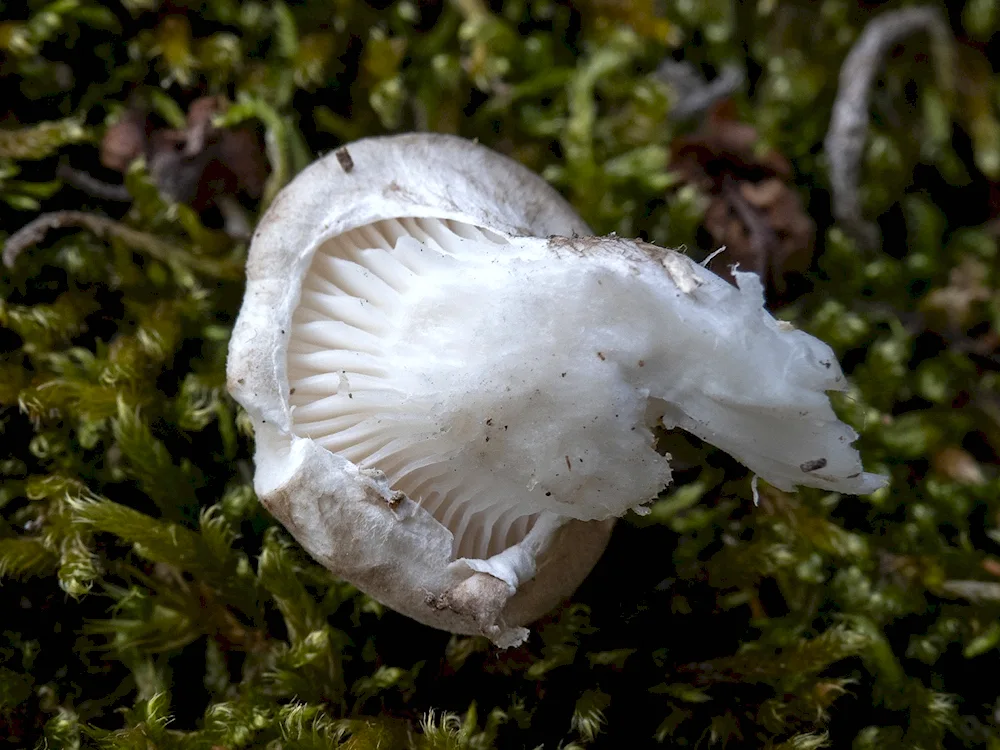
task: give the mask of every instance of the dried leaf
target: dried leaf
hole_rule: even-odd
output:
[[[699,131],[674,143],[675,167],[686,182],[696,185],[711,196],[703,224],[717,243],[727,249],[709,266],[719,274],[732,278],[731,269],[736,264],[742,271],[753,271],[779,292],[784,291],[786,274],[805,271],[811,261],[815,236],[815,224],[805,212],[797,193],[789,183],[792,171],[787,159],[774,150],[758,152],[759,135],[754,127],[731,118],[723,106],[714,109]]]
[[[189,105],[184,128],[155,127],[149,115],[141,109],[133,108],[106,131],[101,147],[102,165],[124,173],[133,161],[141,156],[146,157],[150,174],[160,191],[174,201],[189,204],[200,213],[211,207],[217,207],[228,221],[236,203],[234,199],[241,194],[255,200],[261,197],[268,174],[268,166],[263,144],[257,133],[246,127],[232,128],[218,127],[215,120],[229,109],[229,103],[223,96],[207,96],[196,99]]]

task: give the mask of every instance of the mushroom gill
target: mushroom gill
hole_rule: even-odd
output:
[[[337,235],[319,246],[304,281],[299,304],[293,316],[288,349],[288,375],[293,431],[365,468],[383,471],[392,487],[414,500],[454,535],[453,553],[456,558],[487,559],[523,541],[539,517],[524,497],[497,497],[489,477],[476,477],[455,461],[447,437],[428,429],[434,404],[405,392],[406,377],[391,352],[392,336],[402,310],[400,295],[412,289],[417,278],[446,267],[465,251],[482,249],[478,245],[507,245],[509,241],[494,231],[462,222],[443,219],[402,217],[374,222]],[[492,420],[486,415],[483,427],[490,428]]]
[[[669,460],[655,451],[652,425],[678,426],[733,454],[774,485],[790,489],[797,484],[870,492],[882,480],[862,473],[851,442],[857,435],[836,419],[825,392],[844,385],[829,348],[801,332],[783,330],[763,309],[759,279],[737,272],[737,289],[673,251],[613,238],[509,238],[469,223],[445,219],[402,217],[369,223],[334,236],[317,246],[292,321],[287,364],[293,432],[364,469],[382,472],[393,491],[404,493],[453,534],[453,558],[487,560],[522,541],[543,514],[550,522],[606,520],[653,499],[671,479]]]

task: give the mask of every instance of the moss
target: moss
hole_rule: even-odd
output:
[[[1000,26],[996,0],[947,5],[959,45],[957,86],[929,62],[927,39],[912,37],[883,68],[865,155],[862,206],[881,223],[883,247],[862,252],[830,215],[823,141],[843,59],[867,20],[886,10],[842,1],[625,3],[612,0],[395,3],[126,2],[11,3],[0,26],[0,239],[42,210],[65,212],[0,280],[0,438],[9,452],[0,463],[0,724],[7,746],[63,748],[451,748],[662,745],[794,748],[992,746],[1000,742],[995,692],[982,677],[1000,668],[1000,381],[996,203],[999,86],[981,46]],[[233,102],[215,126],[257,130],[270,171],[260,200],[243,206],[255,216],[315,156],[362,135],[417,128],[462,133],[511,155],[552,180],[599,232],[615,231],[667,244],[703,245],[706,194],[672,169],[673,143],[699,126],[670,116],[681,95],[656,69],[668,57],[689,59],[707,76],[735,62],[748,76],[729,108],[784,157],[821,238],[812,267],[776,302],[780,316],[832,343],[852,382],[836,406],[857,430],[868,467],[891,474],[892,485],[867,498],[762,489],[760,508],[752,507],[749,477],[728,458],[689,439],[669,447],[686,467],[648,515],[621,522],[604,559],[574,598],[542,621],[526,646],[498,653],[486,641],[430,631],[389,611],[311,562],[257,504],[250,486],[252,437],[224,386],[224,352],[240,299],[245,243],[226,235],[219,212],[177,203],[141,158],[123,176],[130,201],[113,203],[66,178],[66,164],[104,182],[120,179],[99,165],[100,138],[129,109],[144,107],[154,128],[185,128],[187,107],[201,95],[225,95]]]

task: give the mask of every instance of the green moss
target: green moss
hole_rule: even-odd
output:
[[[1000,666],[1000,378],[996,206],[990,202],[998,167],[998,82],[982,52],[963,44],[955,88],[925,38],[909,38],[883,68],[864,159],[862,203],[868,216],[881,216],[885,247],[864,255],[829,216],[823,140],[843,58],[875,10],[844,1],[623,3],[613,0],[416,3],[193,1],[122,3],[14,3],[0,24],[0,90],[6,107],[0,141],[0,238],[44,209],[84,212],[23,253],[0,281],[0,438],[10,453],[0,461],[0,724],[11,748],[452,748],[663,745],[792,748],[926,748],[1000,745],[994,691],[984,679]],[[682,55],[709,72],[745,62],[752,87],[733,96],[734,111],[785,157],[821,237],[817,259],[778,314],[830,342],[845,363],[852,385],[834,404],[858,432],[868,468],[889,473],[892,485],[867,498],[762,489],[760,508],[752,507],[748,477],[726,457],[693,441],[669,447],[689,468],[644,516],[623,520],[605,557],[575,597],[540,622],[526,646],[500,653],[483,640],[433,632],[389,611],[310,561],[259,506],[250,487],[252,444],[245,416],[225,392],[225,347],[240,301],[245,245],[221,232],[220,219],[164,196],[140,158],[124,174],[129,206],[108,203],[62,183],[61,162],[112,179],[96,165],[102,133],[134,102],[149,108],[156,123],[179,129],[196,97],[223,93],[235,102],[215,125],[256,129],[270,170],[256,214],[315,156],[359,136],[413,128],[456,132],[506,152],[552,180],[595,229],[697,247],[710,195],[674,170],[672,144],[698,124],[674,122],[669,111],[679,95],[655,71],[663,58]],[[994,0],[970,0],[961,7],[961,32],[986,41],[1000,19]]]

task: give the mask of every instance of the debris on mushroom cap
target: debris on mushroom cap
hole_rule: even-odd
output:
[[[875,490],[882,478],[862,472],[851,429],[837,420],[825,392],[846,386],[831,349],[806,334],[781,327],[763,308],[762,286],[756,275],[736,272],[737,288],[675,251],[618,238],[593,238],[581,220],[538,176],[483,147],[449,136],[412,135],[363,140],[349,146],[352,170],[335,154],[317,162],[286,188],[265,217],[251,246],[246,299],[233,335],[228,368],[230,389],[254,419],[257,437],[255,486],[263,502],[317,559],[379,600],[424,623],[456,632],[486,634],[502,646],[522,641],[528,624],[572,592],[602,553],[615,517],[652,499],[670,480],[669,460],[654,451],[653,427],[677,425],[726,450],[781,490],[802,484],[858,494]]]

